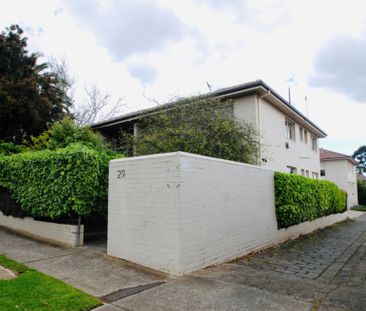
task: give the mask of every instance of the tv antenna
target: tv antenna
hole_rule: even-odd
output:
[[[307,119],[309,117],[308,106],[308,99],[306,95],[305,97],[306,111]]]

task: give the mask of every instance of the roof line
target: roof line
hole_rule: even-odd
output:
[[[269,92],[287,107],[298,115],[306,122],[316,129],[320,133],[324,136],[324,137],[328,135],[322,130],[314,123],[305,116],[278,93],[262,80],[258,80],[230,87],[223,88],[203,95],[202,96],[224,97],[228,97],[228,98],[236,92],[254,90],[255,88],[262,87]],[[160,109],[163,109],[170,106],[174,106],[177,102],[171,102],[157,107],[153,107],[136,111],[114,118],[104,121],[99,122],[91,125],[92,128],[96,129],[105,127],[109,125],[113,125],[124,122],[129,121],[126,119],[134,119],[142,117],[150,113]]]

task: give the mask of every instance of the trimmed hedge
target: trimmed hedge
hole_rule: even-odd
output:
[[[105,152],[100,152],[79,144],[75,144],[65,148],[53,151],[47,150],[17,154],[9,156],[0,156],[0,186],[9,190],[14,200],[19,204],[26,214],[35,217],[44,217],[55,219],[65,216],[88,215],[93,211],[101,212],[106,208],[108,181],[108,163],[114,156]]]
[[[347,195],[345,191],[339,189],[335,183],[329,181],[312,179],[297,175],[276,172],[274,176],[275,186],[275,204],[277,221],[280,228],[285,228],[306,221],[310,221],[320,217],[336,213],[344,212],[346,208]]]

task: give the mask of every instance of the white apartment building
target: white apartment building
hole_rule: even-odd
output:
[[[257,129],[260,135],[261,151],[261,155],[258,163],[262,166],[277,171],[294,173],[313,178],[319,178],[320,166],[318,143],[318,139],[326,136],[325,132],[312,122],[287,101],[260,79],[256,81],[247,83],[231,87],[220,89],[209,94],[212,96],[233,100],[233,113],[236,118],[253,124]],[[156,107],[132,113],[116,118],[95,124],[92,127],[108,137],[113,138],[121,130],[133,131],[137,120],[155,112],[163,107]]]

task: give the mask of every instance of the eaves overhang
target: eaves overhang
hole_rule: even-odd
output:
[[[327,136],[327,134],[311,121],[292,105],[263,81],[261,80],[254,81],[231,87],[223,88],[207,94],[205,95],[218,98],[233,99],[238,98],[244,95],[256,94],[264,98],[290,118],[307,128],[319,138],[323,138]],[[115,126],[124,123],[133,121],[159,112],[159,111],[173,107],[179,103],[178,101],[155,107],[149,108],[126,114],[122,116],[93,124],[91,127],[96,130]]]

